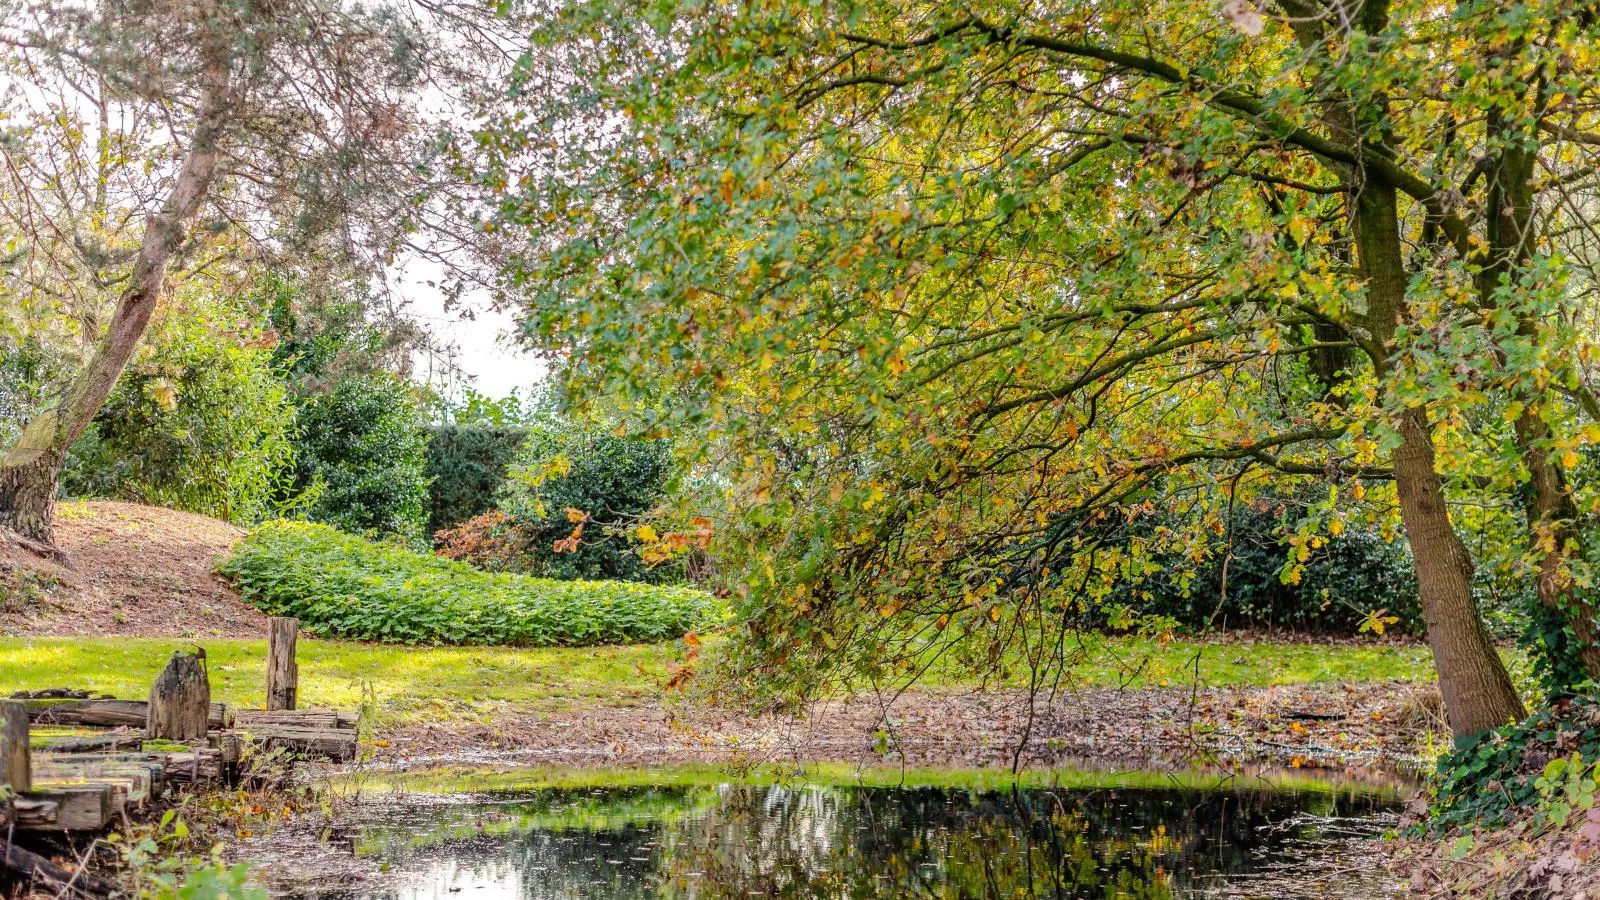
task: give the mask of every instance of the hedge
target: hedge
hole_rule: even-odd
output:
[[[560,581],[513,574],[484,572],[471,566],[351,536],[321,524],[275,521],[261,525],[218,567],[245,599],[270,614],[297,617],[305,629],[320,636],[393,643],[542,646],[610,644],[661,641],[716,624],[721,618],[720,606],[710,595],[694,589],[609,581]]]
[[[508,467],[527,437],[527,429],[507,426],[445,425],[428,428],[426,474],[430,480],[428,535],[454,527],[493,508],[496,493],[504,481]]]

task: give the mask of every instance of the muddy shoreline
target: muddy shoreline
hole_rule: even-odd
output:
[[[1191,760],[1217,757],[1298,766],[1414,763],[1437,716],[1437,693],[1431,685],[1395,683],[1214,689],[1167,688],[1083,691],[1030,701],[1025,692],[913,691],[890,697],[868,694],[814,704],[802,714],[755,715],[686,698],[666,697],[632,705],[588,704],[560,709],[485,703],[473,717],[452,717],[380,730],[370,766],[393,770],[443,764],[499,762],[569,766],[652,765],[687,762],[822,762],[980,768],[1049,767],[1075,760],[1110,758]]]

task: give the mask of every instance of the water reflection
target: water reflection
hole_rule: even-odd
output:
[[[1352,791],[1300,791],[1275,788],[1070,790],[1046,788],[980,791],[929,787],[840,787],[728,785],[676,788],[555,789],[477,796],[466,802],[427,802],[369,809],[356,831],[355,853],[382,861],[390,876],[362,890],[321,894],[325,898],[348,897],[554,900],[558,898],[853,898],[1172,897],[1235,885],[1283,863],[1337,821],[1341,834],[1377,832],[1375,816],[1393,802]]]

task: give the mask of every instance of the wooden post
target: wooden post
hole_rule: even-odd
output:
[[[297,701],[298,679],[296,656],[298,622],[297,618],[273,617],[269,619],[269,637],[267,671],[267,694],[266,709],[270,711],[285,710],[295,710]]]
[[[13,795],[32,791],[30,748],[29,743],[29,718],[26,704],[17,700],[0,700],[0,785],[9,786]]]
[[[220,757],[221,777],[225,785],[229,787],[237,786],[239,779],[239,765],[242,752],[242,740],[238,734],[223,732],[216,736],[215,741]]]
[[[204,650],[192,655],[176,650],[165,668],[152,686],[149,698],[146,729],[146,738],[180,741],[202,740],[206,738],[211,707],[208,675],[204,663]]]

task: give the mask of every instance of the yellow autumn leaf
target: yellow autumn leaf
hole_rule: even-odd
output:
[[[177,396],[176,391],[172,384],[165,379],[158,379],[149,389],[150,397],[168,412],[174,411],[177,404]]]

